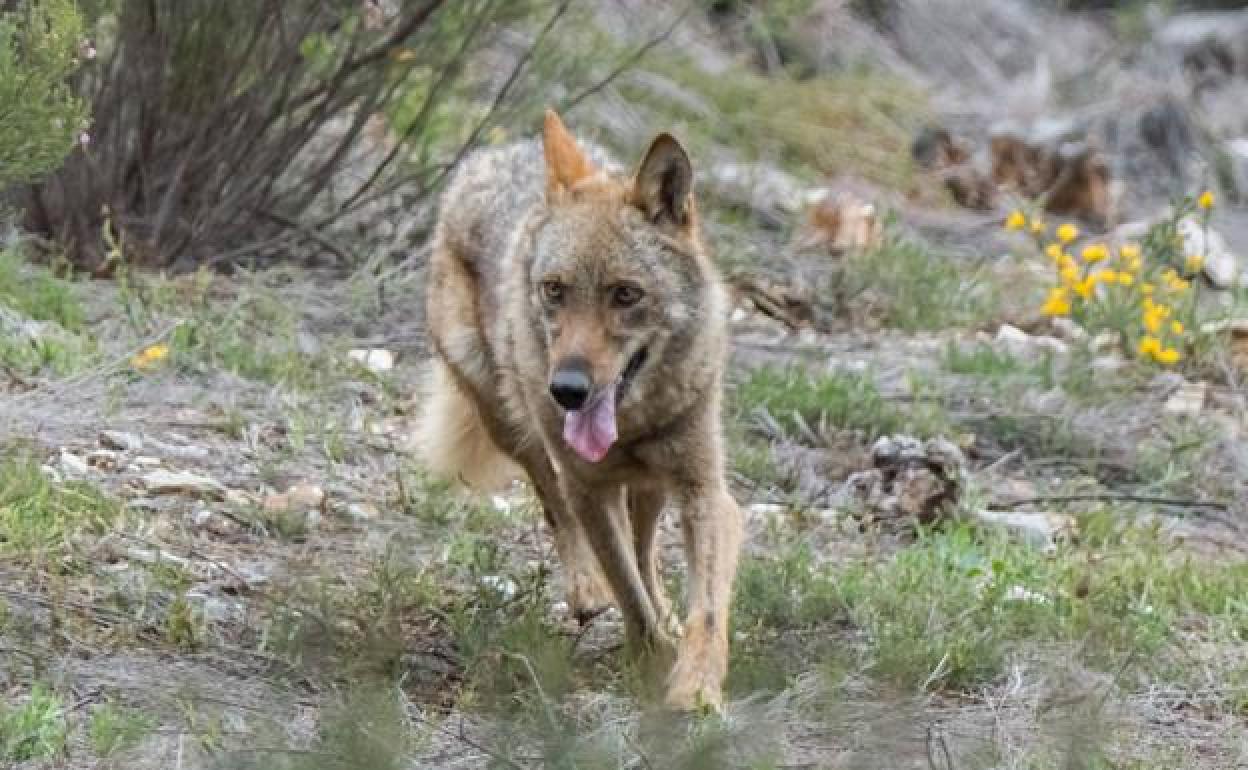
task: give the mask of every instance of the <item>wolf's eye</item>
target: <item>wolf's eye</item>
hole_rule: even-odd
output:
[[[557,281],[550,280],[541,282],[540,288],[541,294],[544,301],[550,304],[558,304],[563,300],[564,292],[564,285]]]
[[[644,291],[640,287],[629,284],[623,284],[613,287],[611,295],[612,303],[618,307],[631,307],[641,300],[644,295]]]

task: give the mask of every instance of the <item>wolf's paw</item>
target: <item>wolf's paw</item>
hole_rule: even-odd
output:
[[[717,665],[706,656],[690,654],[687,647],[682,653],[668,676],[664,704],[670,710],[684,712],[704,712],[719,713],[722,709],[722,684],[723,674],[722,667]]]
[[[605,582],[596,572],[580,569],[572,569],[567,572],[568,600],[569,614],[576,619],[581,626],[585,625],[606,611],[613,603],[613,597]]]

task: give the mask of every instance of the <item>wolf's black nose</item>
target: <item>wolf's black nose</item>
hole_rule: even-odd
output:
[[[563,408],[570,411],[578,410],[584,406],[590,395],[592,387],[592,380],[590,376],[588,362],[583,359],[574,358],[563,361],[555,372],[550,383],[550,392],[555,401]]]

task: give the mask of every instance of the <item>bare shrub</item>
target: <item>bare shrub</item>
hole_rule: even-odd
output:
[[[27,227],[59,242],[73,263],[101,274],[111,270],[121,250],[130,264],[183,267],[228,263],[250,264],[295,255],[332,253],[341,261],[355,261],[356,254],[327,235],[333,224],[380,196],[404,190],[405,200],[421,200],[480,136],[499,106],[507,104],[516,75],[545,43],[545,33],[529,38],[511,76],[497,84],[475,66],[475,59],[505,28],[551,25],[566,11],[567,2],[479,0],[388,3],[372,0],[97,0],[93,9],[101,54],[99,64],[76,83],[94,110],[90,147],[73,154],[59,173],[18,191],[17,201],[27,212]],[[484,88],[488,109],[476,109]],[[124,243],[124,250],[108,249],[107,242]]]

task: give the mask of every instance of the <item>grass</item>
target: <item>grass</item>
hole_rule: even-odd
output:
[[[85,313],[78,295],[78,287],[70,282],[57,277],[48,269],[27,264],[16,248],[0,249],[0,318],[6,309],[15,313],[18,320],[46,324],[33,333],[5,333],[0,324],[0,365],[27,375],[49,372],[56,375],[69,374],[86,366],[94,352],[95,344],[83,329]]]
[[[808,79],[768,78],[746,71],[734,72],[730,77],[704,72],[695,62],[679,57],[652,54],[647,61],[648,69],[692,92],[715,109],[715,118],[709,119],[683,101],[633,83],[622,84],[624,94],[632,103],[646,104],[683,127],[681,136],[700,157],[713,145],[730,146],[745,154],[773,157],[783,165],[809,174],[845,173],[903,189],[914,175],[908,150],[913,131],[923,120],[925,109],[923,95],[885,74],[861,70],[831,73]]]
[[[23,316],[32,320],[55,322],[68,331],[78,331],[82,329],[85,317],[84,310],[78,296],[78,287],[71,282],[58,278],[49,270],[27,264],[17,248],[0,249],[0,305],[6,306]]]
[[[96,754],[106,758],[136,746],[155,726],[154,720],[144,712],[108,703],[103,703],[92,710],[87,730],[91,745]]]
[[[866,303],[873,306],[870,311],[884,326],[909,331],[939,330],[974,325],[999,316],[1000,304],[999,290],[988,270],[960,257],[939,253],[921,242],[899,235],[894,224],[885,222],[885,239],[877,249],[848,255],[830,288],[843,307]]]
[[[741,566],[734,623],[752,639],[768,631],[778,639],[797,632],[810,639],[842,637],[841,648],[854,649],[854,665],[877,681],[907,691],[967,691],[998,681],[1011,660],[1024,660],[1054,646],[1071,652],[1086,666],[1123,677],[1164,672],[1164,661],[1182,657],[1191,638],[1176,633],[1197,618],[1212,640],[1239,646],[1248,632],[1243,596],[1248,589],[1248,564],[1218,565],[1176,554],[1156,530],[1121,525],[1125,512],[1106,510],[1085,518],[1083,542],[1050,554],[968,525],[954,525],[943,531],[922,531],[917,541],[883,562],[873,558],[838,567],[818,564],[800,544],[774,557],[747,559]],[[748,667],[793,668],[793,663],[776,659],[784,644],[774,642],[750,655],[752,642],[734,662],[734,678],[755,685],[762,676]],[[843,669],[847,660],[842,650],[824,664]],[[802,666],[809,648],[788,648]],[[843,641],[858,638],[856,647]]]
[[[22,762],[53,757],[64,751],[69,730],[61,699],[41,686],[36,685],[25,702],[17,706],[0,704],[0,759],[12,762]]]
[[[767,365],[750,371],[734,388],[731,399],[740,420],[758,410],[765,410],[786,433],[795,438],[827,428],[860,431],[872,438],[898,432],[916,433],[925,436],[933,435],[945,427],[945,420],[939,412],[922,406],[905,406],[883,397],[870,374],[841,371],[823,374],[811,374],[799,368],[782,369]]]
[[[37,562],[56,559],[71,553],[73,537],[82,532],[102,533],[121,517],[121,505],[89,483],[78,481],[54,483],[45,475],[34,456],[19,449],[9,451],[9,456],[0,461],[0,555],[7,559]]]

